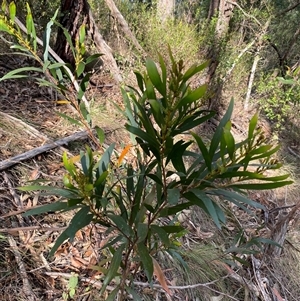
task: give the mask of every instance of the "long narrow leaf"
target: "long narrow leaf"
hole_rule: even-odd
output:
[[[234,105],[234,101],[232,99],[231,101],[227,110],[227,111],[221,120],[215,131],[215,132],[211,141],[209,152],[210,156],[213,156],[215,153],[221,141],[222,137],[223,129],[227,123],[230,119],[232,114]]]
[[[54,15],[51,19],[47,24],[46,27],[43,37],[43,44],[44,50],[43,57],[45,63],[48,59],[48,55],[50,44],[51,28],[54,22],[52,22],[56,19],[59,9],[57,9],[54,14]]]
[[[164,97],[166,97],[166,86],[161,79],[160,75],[158,72],[156,65],[153,61],[148,59],[146,62],[146,67],[148,75],[151,81],[155,87],[161,94]]]
[[[152,282],[153,270],[153,262],[148,250],[144,244],[143,243],[139,243],[138,245],[137,243],[138,254],[142,263],[147,277],[149,282]]]
[[[281,182],[267,183],[257,183],[241,184],[237,184],[229,185],[228,187],[240,189],[251,190],[262,190],[273,189],[281,187],[288,185],[290,185],[294,183],[293,181],[279,181]]]
[[[27,77],[29,75],[24,74],[20,74],[20,73],[25,72],[30,72],[30,71],[43,73],[43,70],[41,68],[31,67],[24,67],[16,69],[15,69],[9,72],[2,77],[1,76],[0,81],[4,81],[2,80],[17,78],[16,76],[18,75],[23,77]]]
[[[100,291],[100,295],[103,294],[107,286],[111,281],[117,274],[119,268],[121,264],[122,258],[122,254],[125,247],[125,244],[123,244],[119,246],[119,247],[115,252],[112,259],[108,272],[103,282],[103,283],[102,287]]]
[[[81,208],[74,216],[71,221],[70,224],[66,230],[57,238],[53,247],[50,252],[49,256],[53,256],[56,251],[58,248],[65,240],[70,238],[70,239],[74,238],[75,235],[77,231],[88,225],[92,220],[94,215],[90,214],[89,215],[90,209],[88,206],[84,206],[86,207]]]
[[[27,217],[25,216],[37,215],[49,212],[55,212],[63,210],[69,207],[67,202],[56,202],[49,204],[40,206],[36,208],[30,210],[22,214],[22,216]]]
[[[195,133],[192,132],[191,134],[194,138],[195,139],[200,150],[203,158],[205,161],[207,167],[210,172],[212,169],[212,165],[211,167],[212,162],[211,158],[209,154],[208,150],[205,145],[200,136],[199,136]]]

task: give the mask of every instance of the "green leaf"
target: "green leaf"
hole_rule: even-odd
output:
[[[115,296],[116,298],[118,291],[119,293],[120,287],[118,284],[115,289],[111,292],[110,293],[106,299],[104,300],[109,301],[115,301]]]
[[[137,72],[134,72],[134,73],[136,77],[137,83],[141,92],[144,93],[144,88],[145,90],[144,85],[144,80],[142,76],[139,72],[135,71]]]
[[[51,29],[52,26],[54,22],[52,22],[56,19],[59,9],[57,9],[54,14],[54,15],[48,23],[47,23],[45,31],[43,37],[43,45],[44,49],[43,56],[44,62],[48,61],[48,54],[50,45]]]
[[[96,165],[95,167],[98,167],[98,171],[100,175],[101,174],[105,171],[108,170],[108,167],[110,163],[110,159],[113,151],[114,149],[115,144],[113,143],[108,147],[102,156],[100,160]]]
[[[162,75],[161,73],[162,81],[163,85],[166,85],[167,81],[167,70],[166,65],[162,56],[160,53],[158,53],[159,61],[161,69],[161,71]]]
[[[63,154],[63,162],[64,166],[71,176],[74,178],[76,172],[76,168],[73,162],[69,159],[68,160],[67,154],[65,151]]]
[[[165,217],[171,215],[177,214],[177,213],[182,211],[183,210],[188,208],[194,204],[191,202],[186,202],[184,203],[170,207],[165,208],[161,210],[159,216],[161,217]]]
[[[37,38],[36,33],[35,26],[32,15],[30,7],[28,3],[26,3],[27,9],[26,25],[28,34],[33,40],[33,44],[34,52],[36,52],[37,46]]]
[[[231,131],[231,121],[228,121],[224,128],[224,132],[223,133],[225,142],[226,142],[227,147],[229,156],[232,161],[234,161],[235,145],[235,141],[233,135],[232,136],[230,129]]]
[[[67,202],[55,202],[50,204],[40,206],[36,208],[30,210],[22,214],[22,216],[26,217],[28,216],[37,215],[49,212],[55,212],[63,210],[69,207]]]
[[[234,105],[234,101],[232,99],[231,101],[227,110],[227,111],[221,120],[215,131],[215,132],[211,141],[209,152],[210,157],[213,157],[221,141],[223,132],[223,129],[227,123],[230,119],[232,114]]]
[[[194,138],[195,139],[200,150],[207,167],[210,172],[212,169],[212,159],[209,154],[208,150],[205,145],[200,136],[199,136],[195,133],[191,132],[191,134]]]
[[[86,207],[81,208],[74,216],[71,221],[70,224],[66,230],[57,238],[53,247],[50,252],[49,257],[53,256],[56,251],[61,244],[67,239],[73,239],[77,231],[81,229],[90,224],[90,223],[93,219],[93,215],[89,214],[90,210],[89,206],[84,206]]]
[[[280,146],[279,144],[278,146],[277,146],[269,151],[267,151],[259,155],[255,156],[252,157],[251,160],[256,160],[264,158],[268,158],[279,150]],[[241,162],[244,160],[240,161]]]
[[[78,275],[72,275],[70,279],[69,280],[68,287],[71,288],[76,288],[78,283]]]
[[[223,196],[229,201],[233,202],[233,200],[235,200],[241,203],[243,203],[251,206],[255,208],[265,209],[265,206],[248,198],[239,193],[232,191],[221,189],[217,189],[215,190],[211,190],[207,193],[212,194],[219,196],[221,195]],[[246,210],[244,211],[249,211],[247,210]]]
[[[38,190],[49,191],[49,193],[44,193],[44,195],[54,195],[59,196],[65,198],[77,198],[78,196],[78,194],[71,190],[67,189],[58,188],[50,186],[34,185],[27,185],[29,186],[19,187],[18,188],[19,190],[24,191],[36,191]]]
[[[160,228],[165,231],[165,232],[169,234],[172,233],[178,233],[185,229],[184,227],[180,226],[161,226]]]
[[[91,149],[88,146],[86,152],[81,151],[80,154],[80,161],[82,168],[83,174],[91,181],[92,181],[91,172],[91,170],[93,166],[93,157]]]
[[[32,20],[33,21],[31,12],[30,11],[30,7],[28,3],[26,3],[27,9],[26,23],[27,33],[30,37],[32,33],[32,22],[33,24]]]
[[[159,148],[159,144],[158,144],[157,140],[156,140],[151,136],[147,133],[141,130],[141,129],[127,124],[126,127],[127,130],[138,137],[147,142],[154,147],[158,149]]]
[[[64,113],[58,112],[54,112],[58,115],[63,118],[67,120],[72,124],[79,125],[77,126],[82,126],[82,124],[80,120],[74,119],[74,118],[69,116]]]
[[[285,79],[282,77],[278,77],[278,80],[282,83],[288,85],[294,85],[298,82],[293,79]]]
[[[174,135],[177,135],[184,132],[194,128],[208,120],[215,115],[215,112],[206,111],[208,112],[208,114],[202,117],[199,117],[200,114],[204,113],[204,111],[201,111],[196,114],[194,114],[187,118],[175,129],[174,130]]]
[[[127,169],[126,186],[126,192],[128,196],[129,200],[131,197],[134,193],[134,179],[133,181],[134,175],[132,165],[129,164]]]
[[[256,113],[251,119],[249,123],[248,135],[248,139],[251,140],[253,137],[255,129],[257,125],[258,119],[258,113]]]
[[[81,102],[79,107],[80,109],[80,111],[84,118],[87,122],[88,123],[92,122],[91,121],[90,113],[89,112],[86,107],[84,102]]]
[[[180,190],[178,188],[174,188],[172,189],[167,189],[167,196],[168,194],[167,200],[169,204],[174,205],[178,204],[180,197]]]
[[[145,299],[141,299],[141,298],[136,292],[134,289],[128,286],[125,286],[125,288],[128,293],[128,294],[132,295],[134,301],[142,301]]]
[[[157,134],[155,129],[153,125],[153,121],[151,121],[145,108],[145,106],[142,106],[138,101],[133,98],[131,98],[135,105],[138,112],[136,114],[142,123],[148,135],[151,136],[156,142],[156,138]],[[148,99],[154,99],[156,98],[152,98],[148,97]],[[138,126],[139,128],[139,125]]]
[[[175,108],[176,110],[180,109],[180,108],[192,103],[198,100],[205,95],[205,94],[207,90],[207,86],[208,85],[204,84],[188,94],[187,96],[183,98],[177,103]]]
[[[98,138],[100,144],[103,144],[105,140],[105,133],[103,129],[97,126],[95,126],[95,128]]]
[[[188,147],[192,142],[190,141],[185,143],[183,142],[185,141],[181,140],[174,145],[172,151],[168,154],[167,161],[166,160],[167,164],[171,159],[173,165],[176,170],[176,171],[186,174],[186,170],[185,165],[183,160],[183,156],[185,152]]]
[[[31,72],[38,72],[43,73],[43,70],[41,68],[31,67],[23,67],[21,68],[15,69],[9,72],[2,77],[1,76],[0,81],[2,81],[8,79],[20,78],[24,77],[28,77],[28,75],[24,74],[20,74],[20,73],[28,71]]]
[[[10,19],[13,23],[14,22],[16,14],[16,6],[14,2],[11,2],[9,5],[9,9]]]
[[[288,185],[290,185],[294,183],[293,181],[280,181],[282,182],[266,183],[257,183],[241,184],[237,184],[229,185],[228,187],[240,189],[251,190],[262,190],[273,189],[281,187]]]
[[[119,247],[115,252],[112,259],[111,263],[109,267],[108,272],[103,282],[102,287],[100,291],[100,295],[103,294],[107,286],[111,281],[117,274],[118,270],[120,267],[122,259],[122,254],[125,247],[125,244],[123,244],[119,246]]]
[[[152,282],[153,270],[153,262],[148,250],[146,246],[142,243],[138,243],[137,246],[138,254],[143,265],[143,267],[144,269],[149,282]]]
[[[165,124],[164,119],[164,115],[163,117],[162,110],[163,110],[162,105],[159,100],[149,99],[148,101],[151,107],[154,118],[156,122],[160,128]]]
[[[215,208],[212,200],[202,191],[198,189],[191,189],[190,191],[184,194],[184,197],[190,201],[204,210],[213,220],[218,228],[221,229],[221,225],[219,220],[219,216]]]
[[[84,71],[86,66],[84,62],[79,62],[79,64],[77,66],[76,71],[76,75],[78,78],[82,75]]]
[[[272,147],[272,145],[264,145],[262,146],[261,146],[252,150],[247,154],[249,157],[253,157],[254,155],[263,154],[267,153]]]
[[[79,42],[80,44],[84,43],[86,33],[85,28],[85,26],[86,25],[82,24],[79,29]]]
[[[116,215],[112,214],[108,214],[108,216],[113,222],[116,226],[119,231],[127,237],[125,238],[129,238],[133,237],[134,234],[132,229],[130,227],[126,222],[123,217]]]
[[[166,231],[164,228],[157,225],[151,225],[151,231],[154,233],[156,233],[164,245],[168,247],[170,244],[169,235],[167,234],[169,233],[177,233],[177,229],[173,232],[168,232],[168,233]],[[180,231],[178,231],[179,233],[182,229],[180,226]],[[178,227],[177,225],[176,227]]]
[[[0,19],[0,31],[3,31],[9,33],[10,35],[14,35],[13,31],[12,33],[12,28],[11,28],[7,25],[3,19]],[[26,50],[27,52],[27,49]]]
[[[116,189],[116,192],[112,192],[115,197],[115,199],[120,211],[120,215],[127,223],[128,221],[128,214],[127,212],[125,200],[123,200],[122,191],[120,186],[119,185]]]
[[[97,53],[99,54],[94,54],[89,56],[85,61],[86,66],[87,65],[93,62],[98,59],[98,58],[102,56],[102,54],[101,54]]]
[[[148,59],[146,62],[146,67],[148,75],[151,81],[155,87],[160,93],[162,96],[166,97],[166,86],[162,81],[159,73],[158,72],[156,65],[152,60]]]
[[[187,274],[191,273],[190,272],[189,266],[186,263],[183,259],[181,255],[179,253],[172,249],[168,249],[167,251],[171,256],[172,258],[176,259],[180,262],[184,269]]]
[[[72,52],[73,57],[75,58],[76,56],[76,51],[73,44],[71,36],[67,30],[67,29],[63,27],[60,23],[54,20],[53,20],[56,25],[62,29],[68,43],[68,45],[69,45]]]
[[[208,67],[208,63],[209,63],[208,61],[198,66],[196,65],[191,66],[184,74],[182,80],[182,81],[186,82],[188,80],[197,73],[198,73]]]
[[[148,99],[156,99],[156,96],[155,92],[154,87],[150,79],[146,78],[145,81],[146,88],[145,92],[147,96]]]
[[[142,197],[144,192],[145,184],[144,169],[142,168],[141,172],[138,178],[137,184],[136,184],[134,197],[133,202],[131,206],[131,211],[129,224],[132,225],[134,222],[137,217],[138,222],[139,221],[143,221],[144,216],[145,212],[144,213],[144,208],[141,208],[140,203],[141,205]],[[139,213],[139,217],[138,215]]]
[[[138,223],[137,226],[137,235],[138,239],[137,243],[144,242],[148,234],[148,225],[143,223]]]

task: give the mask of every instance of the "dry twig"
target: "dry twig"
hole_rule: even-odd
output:
[[[30,283],[28,278],[24,263],[23,263],[21,254],[14,239],[10,234],[8,237],[8,241],[16,259],[16,261],[18,265],[20,273],[23,283],[23,291],[26,296],[28,301],[36,301],[38,300],[35,295],[33,291]]]

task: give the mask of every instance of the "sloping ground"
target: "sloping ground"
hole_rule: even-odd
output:
[[[199,210],[187,211],[180,219],[190,232],[182,241],[183,256],[191,269],[185,270],[182,265],[161,254],[159,259],[173,292],[172,298],[165,294],[157,281],[152,289],[144,286],[145,278],[142,273],[137,276],[136,287],[143,295],[144,300],[205,300],[209,301],[232,300],[263,300],[268,301],[299,300],[300,292],[298,280],[300,274],[299,257],[298,218],[299,191],[297,182],[291,187],[275,191],[255,193],[250,191],[251,197],[267,206],[269,215],[259,211],[253,218],[232,206],[228,212],[228,223],[222,232],[216,229],[212,222]],[[56,202],[55,196],[43,197],[38,194],[21,193],[15,187],[27,184],[29,180],[43,179],[55,184],[60,184],[64,171],[60,162],[63,150],[74,156],[87,145],[93,146],[89,139],[82,141],[75,141],[61,148],[54,149],[1,171],[0,194],[0,283],[1,300],[63,300],[63,293],[69,294],[69,300],[102,300],[98,295],[102,277],[101,270],[96,266],[107,257],[99,251],[107,239],[104,228],[97,226],[89,226],[77,233],[74,241],[64,243],[51,260],[47,256],[55,240],[68,224],[73,214],[48,214],[30,217],[21,217],[23,211],[36,205]],[[72,134],[79,129],[57,115],[56,111],[65,113],[72,116],[73,112],[66,106],[58,106],[52,91],[39,87],[29,80],[0,82],[0,162],[16,155],[61,138]],[[106,131],[106,143],[116,142],[119,149],[128,143],[128,136],[123,129],[124,121],[114,108],[112,101],[121,105],[121,98],[118,87],[112,86],[108,77],[95,76],[94,80],[98,86],[89,90],[89,99],[92,99],[92,115],[96,123]],[[247,255],[245,243],[254,242],[256,237],[272,238],[274,234],[282,232],[284,221],[288,230],[281,256],[271,256],[264,248],[254,247],[255,252]],[[233,120],[234,134],[237,140],[245,136],[248,121],[251,114],[241,114],[242,110],[237,103]],[[0,76],[24,63],[3,55],[0,59]],[[296,156],[286,151],[287,145],[283,149],[281,157],[285,158],[289,154],[289,166],[284,168],[292,172],[297,180],[299,163]],[[80,280],[76,287],[76,292],[73,297],[70,286],[75,276],[80,274]],[[266,134],[271,136],[271,130],[265,121],[262,125]],[[219,200],[227,210],[229,206],[225,201]],[[203,129],[209,136],[209,128]]]

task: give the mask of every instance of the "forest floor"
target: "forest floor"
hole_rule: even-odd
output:
[[[51,184],[59,184],[65,171],[62,164],[62,152],[67,151],[69,156],[75,156],[88,145],[93,148],[93,143],[84,135],[80,141],[75,140],[62,147],[58,147],[18,162],[13,162],[15,156],[68,136],[82,130],[59,116],[57,112],[73,116],[73,111],[67,106],[58,104],[54,92],[44,87],[37,86],[31,79],[0,81],[0,245],[0,285],[1,299],[5,301],[64,300],[103,300],[96,295],[101,285],[101,273],[96,267],[102,256],[99,250],[105,242],[105,229],[98,226],[89,226],[78,232],[72,242],[65,242],[58,250],[51,260],[46,257],[55,240],[70,222],[71,214],[58,214],[50,213],[39,216],[23,217],[21,213],[37,205],[55,202],[56,198],[52,196],[43,197],[36,193],[21,192],[17,188],[38,179],[46,180]],[[252,198],[266,205],[272,214],[269,227],[264,227],[265,217],[249,218],[245,213],[233,208],[224,231],[217,230],[211,221],[199,210],[187,213],[188,217],[183,221],[190,233],[182,241],[183,252],[191,269],[188,273],[167,258],[160,258],[165,265],[165,271],[170,285],[180,286],[198,284],[198,286],[176,289],[172,298],[164,294],[161,288],[151,289],[140,287],[144,300],[207,300],[211,301],[240,300],[291,301],[300,299],[300,260],[299,211],[294,210],[292,217],[290,212],[299,205],[300,163],[299,135],[297,138],[297,123],[292,124],[293,131],[286,131],[282,136],[274,138],[271,126],[265,120],[260,123],[266,135],[283,143],[278,157],[284,161],[283,171],[291,173],[295,182],[292,186],[274,191],[262,192],[249,192]],[[114,85],[110,77],[96,74],[92,79],[98,86],[92,86],[88,91],[88,97],[91,101],[92,120],[106,132],[106,145],[116,141],[116,151],[120,151],[130,142],[129,136],[124,129],[125,119],[115,108],[114,103],[122,107],[122,98],[119,87]],[[235,241],[242,227],[246,231],[239,237],[250,240],[259,234],[269,239],[273,230],[279,227],[282,216],[290,218],[285,220],[288,230],[281,255],[269,261],[263,250],[256,254],[262,265],[255,268],[254,257],[249,255],[239,258],[244,265],[236,266],[230,265],[225,250],[231,247],[243,247],[241,241]],[[255,111],[244,112],[241,103],[237,102],[232,120],[234,134],[237,139],[245,137],[249,120]],[[0,77],[23,64],[19,59],[4,55],[0,56]],[[80,274],[80,280],[74,296],[67,296],[70,291],[70,278]],[[266,291],[265,299],[254,299],[252,282]],[[6,168],[7,161],[13,164]],[[249,299],[245,299],[248,291]],[[274,295],[274,299],[266,298]]]

